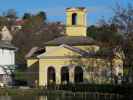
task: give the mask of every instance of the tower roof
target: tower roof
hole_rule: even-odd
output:
[[[70,12],[75,10],[82,11],[86,11],[88,10],[84,7],[70,7],[65,9],[67,10],[65,11],[70,11]]]

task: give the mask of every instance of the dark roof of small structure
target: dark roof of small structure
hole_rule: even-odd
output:
[[[36,46],[32,48],[31,49],[25,56],[26,58],[35,57],[36,59],[36,56],[45,52],[45,48],[41,48]]]
[[[5,49],[3,48],[8,49],[16,50],[17,48],[12,44],[10,42],[1,40],[0,43],[0,48],[1,48]]]
[[[83,10],[87,8],[83,7],[76,7],[76,9],[78,9]],[[70,8],[66,8],[66,10],[74,8],[72,7],[68,7]]]
[[[88,45],[94,44],[97,42],[92,39],[93,38],[82,36],[61,36],[63,37],[56,38],[53,40],[49,41],[43,44],[46,46],[57,46],[63,44],[64,44],[72,46],[81,45],[86,45],[90,44]]]

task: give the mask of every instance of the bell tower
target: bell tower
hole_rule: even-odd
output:
[[[84,8],[79,7],[77,8],[67,8],[66,11],[66,35],[69,36],[86,36],[87,34],[86,33],[87,29],[86,20],[86,14],[87,10]]]

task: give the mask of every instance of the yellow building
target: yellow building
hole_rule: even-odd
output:
[[[123,55],[122,51],[118,48],[109,50],[104,50],[99,46],[98,46],[96,41],[89,37],[87,37],[86,30],[87,30],[86,17],[87,10],[84,8],[79,7],[77,8],[67,8],[66,11],[66,35],[47,42],[45,43],[44,47],[46,47],[38,51],[44,50],[45,51],[40,54],[32,56],[27,59],[27,65],[29,69],[28,73],[30,73],[28,80],[31,84],[41,86],[46,86],[50,84],[59,84],[78,83],[85,83],[108,84],[112,83],[115,78],[115,77],[122,76],[123,74]]]

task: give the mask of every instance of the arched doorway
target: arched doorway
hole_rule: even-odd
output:
[[[62,67],[61,70],[61,83],[67,84],[68,82],[69,84],[69,68],[67,67]]]
[[[54,66],[53,68],[52,66],[48,68],[47,73],[47,80],[48,84],[52,84],[56,82],[55,73],[55,71]]]
[[[74,13],[72,15],[72,25],[76,25],[77,23],[77,15],[78,14]]]
[[[76,66],[78,67],[75,67],[74,73],[74,77],[75,83],[79,83],[83,82],[83,70],[80,66]]]

